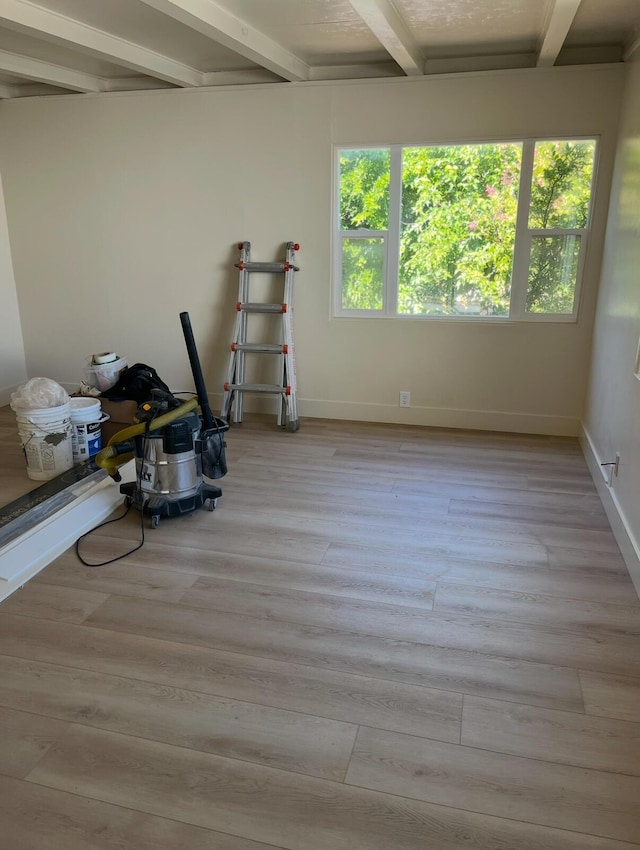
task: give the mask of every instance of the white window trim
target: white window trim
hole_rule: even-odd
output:
[[[538,322],[571,323],[577,322],[581,302],[585,260],[591,228],[600,148],[600,136],[576,134],[519,139],[443,141],[420,144],[414,143],[366,145],[340,145],[334,147],[334,222],[340,219],[340,155],[343,150],[386,149],[390,151],[389,217],[388,230],[336,230],[333,223],[333,314],[335,318],[359,317],[444,322],[485,323]],[[522,153],[514,248],[509,316],[418,315],[397,312],[400,247],[400,231],[402,180],[402,150],[409,147],[424,147],[493,144],[522,144]],[[528,228],[535,146],[537,142],[573,140],[595,141],[595,147],[587,228]],[[577,264],[573,311],[569,313],[535,313],[526,311],[526,301],[530,255],[533,238],[543,236],[572,236],[580,236],[580,250]],[[346,309],[342,307],[342,239],[359,238],[383,238],[385,246],[383,300],[383,306],[381,310]]]

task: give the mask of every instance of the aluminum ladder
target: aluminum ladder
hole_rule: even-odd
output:
[[[294,273],[300,270],[294,263],[295,255],[300,246],[292,242],[287,242],[284,262],[251,262],[251,243],[246,241],[237,244],[241,254],[240,261],[234,265],[239,271],[239,289],[236,307],[237,313],[230,358],[224,389],[221,417],[228,422],[233,407],[233,422],[241,423],[243,416],[243,398],[245,393],[275,394],[280,396],[277,424],[293,432],[299,429],[292,322]],[[245,381],[245,354],[279,356],[281,360],[278,371],[280,382],[276,384],[249,383]],[[253,343],[247,341],[248,314],[278,314],[282,317],[281,338],[278,343]],[[251,302],[250,297],[250,276],[256,273],[264,273],[274,275],[284,274],[284,289],[282,303]]]

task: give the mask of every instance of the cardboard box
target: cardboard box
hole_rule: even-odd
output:
[[[133,419],[137,410],[138,406],[136,402],[131,400],[114,401],[100,397],[103,413],[110,415],[110,419],[102,424],[102,446],[105,447],[112,436],[131,424],[134,424]]]

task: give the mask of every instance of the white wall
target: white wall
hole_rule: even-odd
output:
[[[25,356],[16,289],[8,234],[3,189],[0,181],[0,406],[6,405],[10,399],[11,392],[27,379]]]
[[[181,309],[190,311],[209,389],[219,391],[227,362],[237,288],[235,242],[250,239],[255,259],[278,259],[277,246],[290,239],[301,243],[295,322],[301,415],[576,434],[581,416],[624,69],[595,67],[501,72],[422,79],[363,81],[347,84],[294,84],[202,91],[178,91],[6,101],[0,105],[0,171],[3,175],[29,374],[46,374],[66,383],[80,378],[85,355],[107,349],[153,364],[175,390],[189,388],[190,375],[177,317]],[[414,320],[332,318],[330,292],[331,250],[332,145],[568,135],[600,135],[601,149],[596,211],[580,321],[573,325],[464,323]],[[411,391],[412,408],[398,409],[398,390]]]
[[[593,469],[624,555],[640,591],[640,380],[634,376],[640,338],[640,61],[629,66],[606,243],[593,345],[590,386],[584,422],[586,452]],[[602,485],[603,478],[597,464],[614,460],[616,453],[620,454],[619,476],[613,478],[610,490]]]

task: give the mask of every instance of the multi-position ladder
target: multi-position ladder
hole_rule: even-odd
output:
[[[236,307],[237,314],[229,364],[224,390],[221,417],[228,421],[232,406],[234,410],[234,422],[242,422],[244,393],[276,394],[281,397],[278,413],[278,426],[287,426],[291,432],[299,429],[297,407],[295,364],[292,325],[294,273],[300,269],[293,262],[300,245],[287,242],[284,262],[252,262],[250,256],[251,246],[249,241],[237,243],[241,254],[240,261],[234,265],[239,269],[239,292]],[[245,354],[278,355],[282,361],[278,372],[281,381],[276,384],[248,383],[245,379]],[[262,314],[268,313],[279,314],[282,319],[281,340],[277,343],[256,343],[247,341],[248,315],[253,313]],[[250,302],[249,285],[250,277],[253,273],[284,274],[283,300],[279,303]]]

